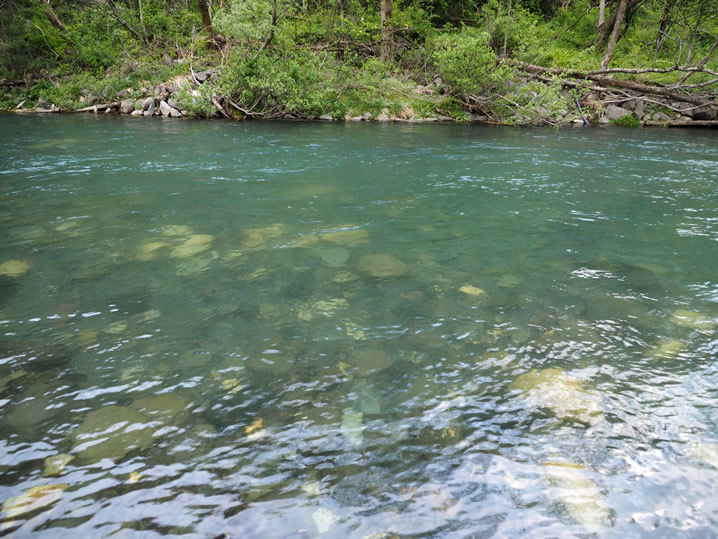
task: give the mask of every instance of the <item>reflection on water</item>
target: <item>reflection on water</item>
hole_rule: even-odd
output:
[[[159,534],[340,537],[441,536],[710,536],[718,533],[718,424],[716,420],[718,329],[716,135],[709,133],[606,129],[556,131],[489,129],[466,126],[376,126],[158,121],[86,117],[4,118],[0,210],[0,414],[2,530],[51,536]]]

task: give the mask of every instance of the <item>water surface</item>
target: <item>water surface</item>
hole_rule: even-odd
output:
[[[0,117],[0,475],[1,529],[50,537],[160,535],[264,537],[500,536],[710,537],[718,532],[718,138],[713,131],[614,129],[525,130],[476,126],[201,122],[81,116]]]

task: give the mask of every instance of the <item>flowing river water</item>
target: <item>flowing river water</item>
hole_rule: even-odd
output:
[[[605,129],[527,130],[454,125],[236,123],[83,116],[23,117],[0,116],[0,492],[2,532],[43,537],[155,536],[310,537],[711,537],[718,534],[718,136],[715,131]]]

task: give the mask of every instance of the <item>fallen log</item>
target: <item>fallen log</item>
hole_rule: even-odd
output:
[[[698,120],[694,121],[669,121],[665,122],[648,120],[642,123],[646,126],[667,127],[718,127],[718,121],[715,120],[711,121],[707,120],[701,121]]]
[[[715,101],[707,100],[698,96],[690,95],[677,92],[664,87],[657,87],[631,81],[619,79],[615,79],[604,75],[580,72],[566,69],[559,69],[542,67],[515,60],[508,60],[508,64],[519,68],[529,73],[540,75],[548,73],[575,79],[581,79],[594,81],[604,86],[608,86],[630,90],[641,93],[654,95],[658,95],[670,98],[676,101],[686,102],[700,106],[705,105],[715,105]]]
[[[119,108],[121,105],[120,101],[116,102],[101,104],[94,105],[75,110],[74,112],[95,112],[109,108]]]

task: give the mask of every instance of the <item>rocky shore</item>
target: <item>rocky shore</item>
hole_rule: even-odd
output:
[[[441,114],[422,116],[409,107],[398,114],[390,114],[387,109],[375,116],[369,112],[359,115],[348,115],[344,118],[335,118],[330,115],[306,116],[287,114],[280,119],[297,120],[424,123],[466,121],[499,125],[561,126],[584,125],[608,125],[667,127],[718,127],[718,108],[710,105],[698,105],[624,91],[618,98],[613,91],[591,91],[571,107],[564,107],[554,111],[538,108],[533,118],[518,117],[496,118],[486,114],[467,111],[465,120]],[[60,107],[41,99],[34,103],[20,102],[14,110],[19,113],[68,113],[81,112],[99,114],[119,114],[141,117],[188,118],[197,116],[190,111],[191,105],[203,100],[208,101],[216,110],[208,117],[241,120],[245,117],[230,100],[211,91],[200,92],[200,87],[217,78],[217,71],[212,69],[176,77],[152,88],[124,89],[110,99],[98,97],[83,89],[78,108]],[[411,94],[430,95],[441,93],[443,82],[438,78],[425,85],[416,85]],[[519,90],[526,81],[520,79],[512,85]]]

